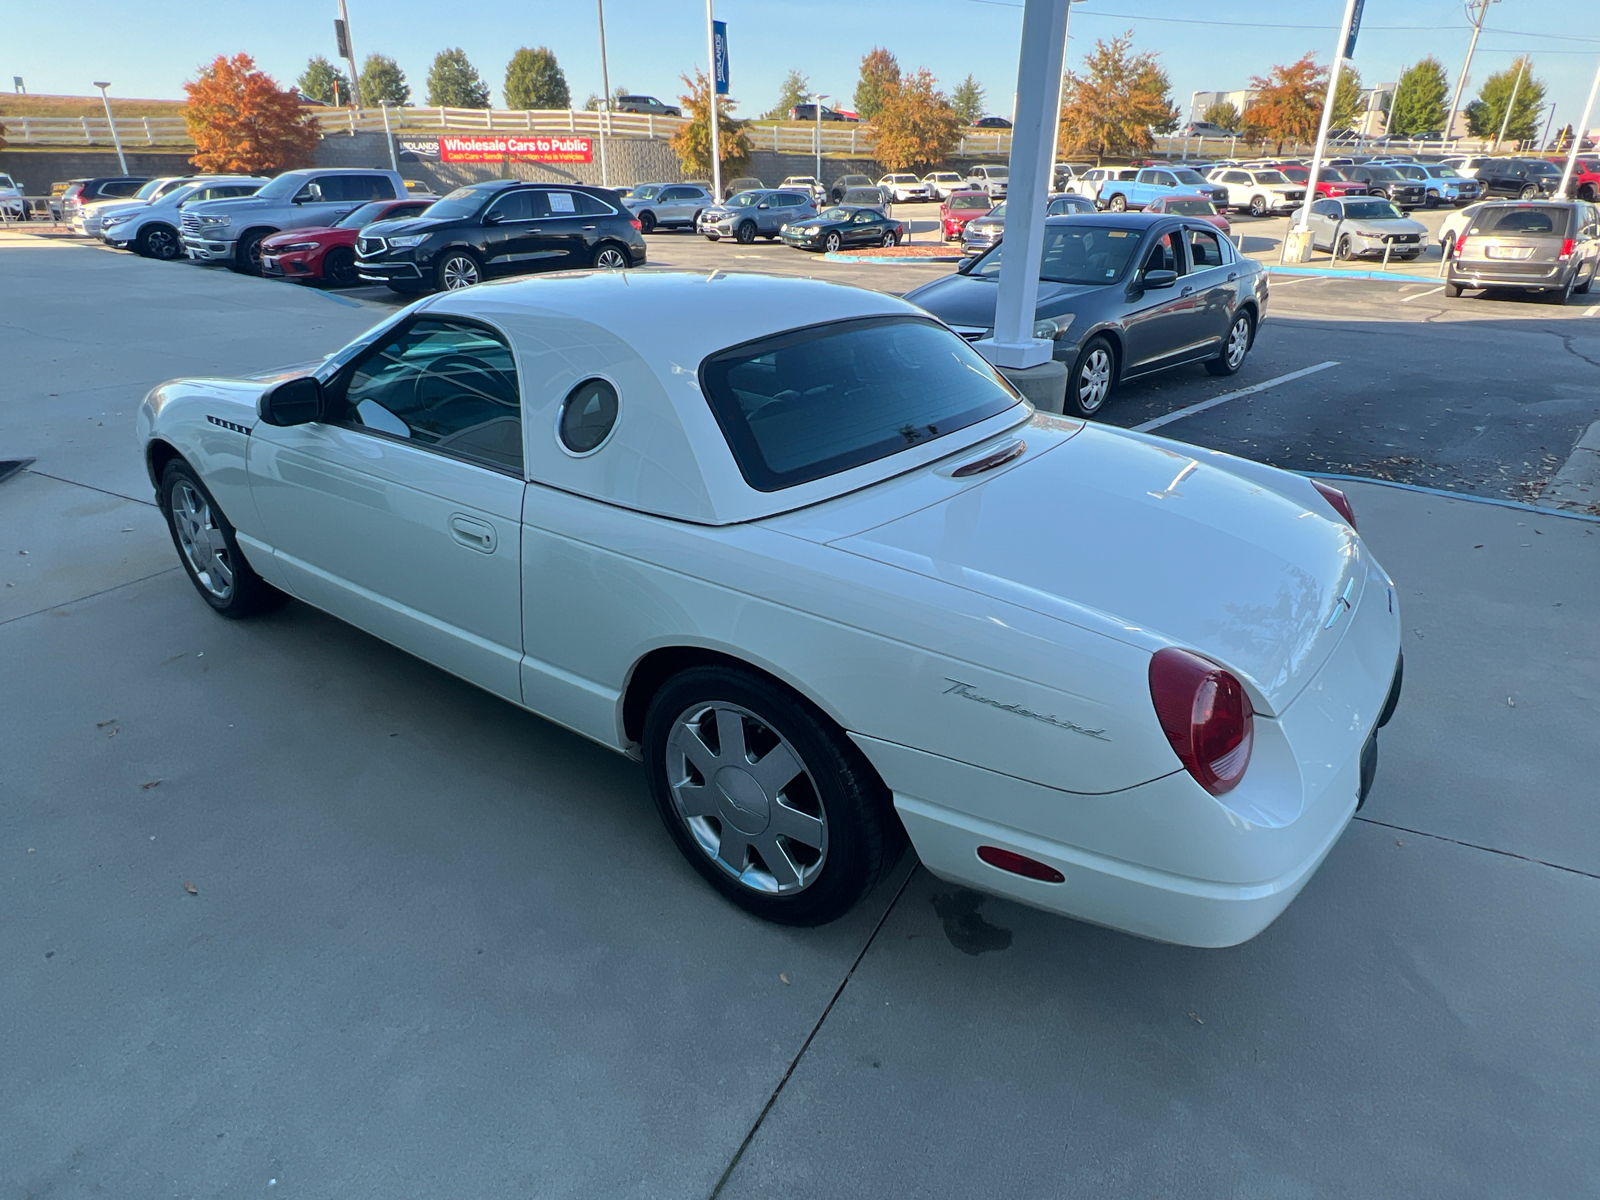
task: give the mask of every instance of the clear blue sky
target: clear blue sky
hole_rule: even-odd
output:
[[[70,6],[20,2],[10,5],[0,43],[0,83],[21,74],[32,93],[89,94],[93,79],[112,80],[114,95],[181,99],[183,81],[217,54],[245,50],[283,83],[292,82],[312,54],[334,55],[332,24],[338,0],[138,0],[73,0]],[[757,115],[773,102],[786,70],[797,67],[847,107],[862,53],[881,43],[908,69],[926,65],[948,89],[970,72],[986,87],[992,112],[1010,113],[1022,8],[994,0],[717,0],[717,15],[728,22],[734,92],[742,115]],[[1338,0],[1266,4],[1252,0],[1088,0],[1074,10],[1068,63],[1076,63],[1095,40],[1132,29],[1137,48],[1158,51],[1186,116],[1191,92],[1244,87],[1249,77],[1310,50],[1327,62],[1343,4]],[[348,0],[357,54],[380,52],[397,58],[421,103],[431,57],[441,48],[461,46],[498,95],[505,64],[517,46],[548,45],[562,62],[577,102],[601,86],[594,0],[469,0]],[[1529,51],[1563,122],[1579,115],[1600,51],[1600,6],[1554,0],[1500,0],[1490,12],[1484,33],[1468,90],[1521,51]],[[704,0],[605,0],[611,82],[672,101],[679,93],[678,75],[705,61]],[[1368,0],[1356,61],[1365,82],[1393,81],[1404,66],[1431,52],[1442,60],[1454,84],[1469,38],[1460,0]]]

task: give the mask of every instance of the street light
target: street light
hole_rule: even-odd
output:
[[[603,4],[603,0],[597,0],[598,20],[603,95],[597,125],[600,148],[602,175],[602,186],[609,187],[606,137],[610,127],[609,117],[611,100],[609,84]]]
[[[128,175],[128,170],[125,158],[110,106],[106,90],[110,87],[110,82],[96,82],[92,85],[101,91],[107,119],[118,158],[121,171],[124,176]]]
[[[822,186],[822,142],[821,127],[822,123],[821,114],[824,100],[832,97],[826,94],[818,93],[814,97],[816,172],[816,178],[819,190]]]

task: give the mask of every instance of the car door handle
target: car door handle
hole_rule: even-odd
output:
[[[590,224],[583,227],[584,230],[593,230],[599,227],[595,224]]]
[[[1239,275],[1235,272],[1231,272],[1227,277],[1228,281],[1231,282],[1237,281]]]
[[[487,523],[459,514],[453,514],[449,520],[449,529],[454,540],[477,551],[493,554],[497,546],[497,536],[493,527]]]
[[[1193,291],[1193,287],[1183,287],[1180,292],[1180,296],[1189,296]]]

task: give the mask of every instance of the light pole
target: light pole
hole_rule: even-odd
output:
[[[603,92],[599,130],[600,151],[602,172],[602,186],[609,187],[606,136],[609,130],[609,110],[611,102],[608,71],[604,19],[603,0],[597,0]]]
[[[713,0],[706,0],[706,8],[708,47],[708,106],[714,203],[719,204],[723,201],[721,182],[720,137],[718,115],[716,41],[714,23]]]
[[[1304,262],[1309,256],[1312,240],[1309,231],[1309,216],[1317,195],[1316,189],[1322,165],[1338,81],[1347,52],[1351,51],[1351,28],[1361,0],[1347,0],[1319,123],[1318,135],[1298,224],[1285,235],[1279,261]]]
[[[815,124],[814,145],[816,160],[816,178],[819,189],[823,187],[822,172],[822,151],[821,128],[822,123],[821,114],[824,100],[832,97],[818,92],[815,96],[814,108]]]
[[[1454,120],[1459,107],[1461,96],[1470,71],[1470,66],[1489,5],[1499,0],[1465,0],[1465,7],[1468,17],[1473,23],[1473,32],[1464,64],[1457,83],[1443,132],[1445,141],[1449,142],[1452,138]],[[1476,6],[1476,16],[1472,14]]]
[[[1495,152],[1498,153],[1501,143],[1505,138],[1517,94],[1520,87],[1520,83],[1528,64],[1528,60],[1525,55],[1521,61],[1519,68],[1498,135],[1495,142]]]
[[[1570,184],[1576,160],[1584,139],[1598,91],[1600,91],[1600,66],[1598,68],[1580,121],[1574,131],[1573,141],[1562,176],[1560,185],[1556,194],[1561,197],[1566,194]]]
[[[93,86],[97,87],[101,91],[108,124],[119,161],[121,171],[123,175],[128,175],[128,170],[120,139],[111,110],[107,93],[110,82],[95,82]]]
[[[350,79],[350,104],[352,108],[359,108],[361,100],[357,62],[353,49],[353,39],[351,35],[346,0],[339,0],[340,21],[343,29],[343,42],[342,49],[351,72]]]

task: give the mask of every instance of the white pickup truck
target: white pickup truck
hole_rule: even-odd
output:
[[[186,206],[181,221],[182,242],[190,258],[200,261],[223,261],[238,272],[260,274],[260,243],[266,236],[289,229],[331,226],[367,201],[405,197],[406,185],[397,171],[353,168],[309,168],[283,172],[249,197],[211,200]]]

